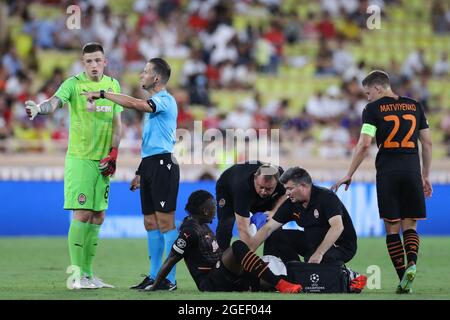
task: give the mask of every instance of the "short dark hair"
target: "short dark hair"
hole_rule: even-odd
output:
[[[363,79],[362,84],[363,86],[367,86],[380,85],[386,88],[390,86],[390,82],[389,75],[385,72],[381,70],[375,70],[371,72]]]
[[[82,50],[82,54],[89,53],[91,53],[99,51],[103,53],[104,55],[104,50],[102,45],[96,42],[92,42],[85,44]]]
[[[196,191],[195,191],[189,196],[188,201],[185,207],[185,210],[190,214],[196,216],[201,215],[207,200],[215,198],[212,194],[205,190],[198,190]]]
[[[292,181],[295,185],[302,184],[312,185],[312,180],[310,175],[305,169],[298,167],[292,167],[287,170],[281,175],[280,180],[281,183],[285,184],[289,181]]]
[[[153,63],[154,72],[161,76],[161,82],[165,84],[166,83],[167,83],[170,77],[171,73],[171,69],[169,65],[164,59],[160,58],[153,58],[149,60],[149,63]]]
[[[262,175],[265,178],[263,179],[269,180],[273,178],[275,178],[278,182],[280,175],[278,167],[275,166],[268,163],[267,164],[263,164],[259,167],[255,173],[255,178]]]

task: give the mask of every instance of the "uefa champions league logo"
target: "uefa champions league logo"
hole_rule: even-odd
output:
[[[318,274],[311,274],[310,277],[310,281],[311,281],[313,285],[317,285],[318,281],[319,283],[320,278]]]

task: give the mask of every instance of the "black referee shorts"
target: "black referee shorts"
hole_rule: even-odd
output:
[[[172,154],[167,153],[150,156],[142,159],[140,170],[141,179],[140,184],[140,190],[142,213],[146,215],[154,214],[156,211],[167,213],[175,211],[178,192],[179,188],[180,172],[179,166]]]
[[[397,172],[391,172],[377,176],[376,181],[378,205],[380,217],[385,220],[391,222],[399,221],[406,218],[419,220],[426,219],[426,211],[424,194],[421,173],[403,171],[399,171]]]

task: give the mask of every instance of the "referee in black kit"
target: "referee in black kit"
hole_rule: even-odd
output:
[[[284,188],[279,181],[279,177],[283,173],[283,169],[270,164],[264,164],[259,161],[236,164],[224,171],[216,183],[216,191],[218,222],[216,233],[219,246],[223,251],[230,247],[233,227],[236,221],[239,234],[239,239],[247,243],[251,237],[250,230],[250,213],[263,212],[269,211],[269,217],[287,199],[283,196],[285,192]]]
[[[123,94],[99,93],[105,98],[125,107],[144,112],[144,126],[142,134],[141,163],[129,188],[133,191],[140,188],[141,204],[145,227],[148,238],[148,255],[150,259],[150,269],[148,274],[140,284],[130,287],[134,289],[143,289],[153,283],[162,263],[164,248],[170,249],[178,234],[175,225],[175,211],[179,186],[180,172],[178,163],[172,154],[176,140],[176,131],[178,110],[175,98],[165,89],[171,74],[171,69],[168,63],[163,58],[154,58],[149,60],[140,76],[140,86],[151,95],[148,100],[137,99]],[[162,284],[161,289],[172,291],[177,288],[174,268]]]

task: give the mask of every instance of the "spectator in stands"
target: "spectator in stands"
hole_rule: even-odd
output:
[[[277,74],[279,66],[283,58],[283,48],[285,41],[285,39],[280,21],[276,20],[272,20],[270,24],[270,28],[265,32],[263,36],[266,40],[270,42],[274,49],[271,53],[270,60],[268,67],[268,72],[272,74]]]
[[[180,82],[184,87],[187,87],[189,83],[189,79],[196,76],[201,75],[205,75],[207,69],[207,65],[202,59],[202,54],[200,49],[195,48],[191,50],[189,58],[185,61],[181,71]]]
[[[11,124],[11,111],[9,107],[8,108],[9,99],[7,99],[6,95],[2,93],[0,93],[0,151],[5,151],[3,150],[1,141],[11,136],[12,131]]]
[[[366,72],[366,63],[364,60],[360,60],[357,64],[358,65],[354,65],[345,71],[342,77],[344,81],[349,81],[355,78],[357,79],[358,83],[362,83],[362,81],[367,73]]]
[[[201,51],[198,49],[192,49],[190,55],[190,57],[184,64],[181,72],[180,81],[184,88],[188,90],[190,102],[192,104],[198,104],[206,106],[210,106],[209,95],[209,89],[207,75],[206,77],[207,66],[201,58]]]
[[[333,68],[335,72],[339,75],[342,75],[343,73],[354,65],[354,60],[353,56],[350,51],[346,50],[345,45],[344,39],[340,37],[337,41],[337,47],[333,52]]]
[[[442,119],[440,125],[441,130],[442,128],[443,134],[443,142],[445,143],[446,147],[446,152],[447,156],[450,156],[450,110],[447,110],[445,115]]]
[[[345,17],[339,23],[338,21],[337,27],[338,33],[347,40],[350,41],[356,42],[360,42],[361,38],[361,29],[356,22],[352,20],[351,15],[346,13],[342,16]]]
[[[316,75],[334,75],[335,71],[333,67],[333,52],[330,47],[330,43],[324,38],[322,38],[321,40],[320,38],[320,43],[316,58]]]
[[[412,90],[414,94],[411,96],[420,103],[421,103],[423,108],[425,112],[429,112],[429,104],[430,92],[428,86],[429,79],[432,71],[427,68],[425,68],[418,77],[414,78],[412,82]]]
[[[442,34],[450,32],[450,18],[449,9],[445,7],[445,2],[441,0],[434,0],[431,7],[431,20],[433,31],[438,34]]]
[[[315,13],[311,11],[312,12],[308,12],[307,17],[303,23],[302,27],[304,36],[306,39],[313,40],[317,39],[319,36],[319,32],[317,28],[317,21]]]
[[[409,79],[413,78],[415,75],[419,74],[426,68],[426,64],[424,54],[424,50],[422,49],[417,49],[409,54],[406,59],[402,66],[401,72],[402,76],[403,76]]]
[[[368,19],[367,9],[369,5],[369,1],[367,0],[359,0],[359,5],[357,10],[351,14],[351,19],[361,28],[366,28],[367,26],[367,17]]]
[[[242,105],[238,104],[236,108],[227,115],[224,121],[222,121],[221,126],[224,129],[242,129],[246,130],[247,129],[252,128],[253,120],[253,118],[251,114],[245,111]]]
[[[79,39],[81,44],[89,43],[90,42],[94,42],[98,40],[95,28],[95,21],[96,17],[95,8],[91,5],[89,6],[88,6],[86,10],[83,10],[83,17],[81,20],[82,25],[80,30],[75,29],[75,31],[77,31]]]
[[[340,88],[334,85],[328,88],[326,94],[324,105],[326,114],[326,119],[333,119],[338,118],[345,114],[349,108],[349,102],[346,97],[342,93]]]
[[[3,68],[5,69],[8,75],[8,76],[12,76],[16,75],[19,71],[24,69],[23,63],[22,62],[18,56],[17,53],[15,46],[11,43],[9,43],[6,48],[8,48],[3,56],[2,61]]]
[[[109,6],[105,5],[100,13],[94,23],[94,28],[97,39],[99,39],[103,46],[105,51],[109,53],[114,45],[114,41],[118,32],[118,29],[120,25],[120,22],[118,18],[112,15],[111,10]]]
[[[433,74],[436,76],[441,77],[448,76],[450,72],[450,65],[448,59],[448,52],[442,52],[439,58],[435,63],[433,69]]]
[[[283,22],[284,28],[283,26],[284,39],[285,37],[287,43],[290,44],[294,44],[301,40],[303,37],[303,31],[302,24],[299,18],[298,13],[294,10],[286,14],[284,24]]]
[[[105,46],[112,46],[108,56],[110,73],[119,79],[125,71],[133,72],[142,70],[143,55],[148,56],[160,54],[184,60],[180,80],[182,88],[177,88],[174,82],[172,89],[185,91],[175,97],[184,107],[180,109],[180,122],[190,130],[193,118],[189,106],[195,104],[209,109],[192,108],[197,119],[206,114],[203,128],[219,128],[222,120],[225,125],[233,110],[220,114],[211,101],[212,90],[247,90],[251,94],[250,88],[259,88],[261,73],[278,72],[281,78],[291,77],[302,90],[291,103],[307,105],[302,114],[292,116],[287,101],[281,102],[284,96],[264,90],[254,98],[238,102],[243,108],[244,127],[265,128],[281,128],[283,142],[304,146],[302,134],[310,140],[310,127],[327,123],[336,117],[349,133],[352,140],[359,127],[361,109],[365,104],[365,97],[361,96],[361,81],[367,73],[366,67],[374,62],[363,55],[356,65],[353,61],[353,50],[348,49],[347,42],[366,36],[367,8],[369,4],[383,5],[385,1],[389,6],[383,10],[392,23],[399,23],[388,12],[393,5],[406,6],[405,1],[345,0],[322,0],[305,4],[306,17],[300,19],[297,7],[291,6],[292,11],[284,12],[289,6],[280,6],[281,1],[221,1],[217,0],[165,1],[135,0],[131,9],[137,14],[137,19],[128,19],[128,11],[117,12],[118,5],[114,2],[89,0],[82,3],[82,30],[68,30],[65,25],[67,15],[54,1],[47,1],[46,9],[58,11],[60,16],[31,16],[26,1],[6,1],[3,7],[16,20],[11,25],[8,20],[0,18],[0,137],[15,137],[12,128],[17,127],[19,136],[29,136],[39,128],[21,128],[22,111],[16,105],[31,94],[38,100],[47,96],[60,81],[60,70],[43,78],[50,68],[44,64],[64,65],[58,61],[46,61],[45,48],[71,56],[70,50],[88,41],[101,39]],[[439,113],[437,106],[447,107],[448,97],[442,92],[430,95],[429,81],[438,82],[435,88],[444,88],[450,72],[447,52],[440,53],[429,74],[424,56],[430,57],[442,47],[433,48],[434,37],[423,52],[414,52],[399,64],[391,58],[389,66],[380,65],[390,71],[391,84],[400,94],[415,97]],[[429,7],[421,2],[421,6],[431,9],[431,22],[436,35],[449,32],[447,1],[434,1]],[[310,73],[311,60],[316,69],[315,74],[333,77],[339,87],[343,85],[343,91],[336,94],[314,94],[306,101],[303,95],[318,90],[326,91],[325,81],[316,81]],[[135,150],[133,139],[139,140],[140,114],[124,111],[125,132],[130,141],[130,150]],[[65,107],[60,113],[42,122],[61,137],[66,129],[62,121],[67,112]],[[77,59],[70,69],[63,71],[68,75],[79,73],[81,67]],[[130,83],[122,88],[125,94],[137,89]],[[329,12],[323,20],[313,12]],[[10,25],[14,26],[14,39],[8,39],[12,29],[5,29]],[[231,23],[231,14],[238,14],[237,24]],[[239,116],[230,122],[241,125]],[[33,74],[33,83],[23,75]],[[278,69],[282,63],[287,63],[289,68]],[[173,68],[174,76],[180,75],[178,68]],[[192,50],[192,56],[187,58],[186,53]],[[257,22],[251,17],[261,15]],[[311,52],[317,52],[317,57],[311,56]],[[424,19],[424,14],[415,19]],[[30,46],[31,41],[39,45]]]
[[[324,97],[323,92],[318,91],[314,95],[310,96],[306,104],[306,111],[309,116],[311,116],[314,122],[321,122],[324,117],[325,119],[326,115],[325,111],[326,112],[324,104]]]
[[[1,64],[0,65],[0,93],[5,91],[6,84],[8,78],[8,75],[5,67]]]
[[[253,123],[252,127],[256,130],[263,129],[270,129],[270,123],[269,116],[266,115],[263,110],[261,104],[256,104],[257,109],[253,112]]]
[[[273,106],[274,108],[274,112],[270,114],[269,119],[270,123],[270,127],[273,129],[278,129],[282,127],[283,123],[285,123],[289,118],[288,112],[289,110],[290,103],[290,99],[286,98],[282,98]]]
[[[108,74],[112,77],[121,80],[123,74],[126,68],[125,51],[124,47],[121,42],[119,34],[114,38],[112,49],[108,51]]]
[[[255,60],[257,64],[259,72],[266,73],[270,72],[270,67],[271,57],[275,55],[275,49],[269,41],[263,38],[259,38],[256,42],[255,47]]]
[[[330,13],[327,11],[323,11],[322,14],[321,20],[319,21],[317,25],[317,29],[319,33],[321,38],[323,38],[327,40],[331,40],[335,38],[336,36],[336,29],[333,21],[332,21]]]
[[[401,86],[402,80],[401,72],[399,63],[394,59],[392,58],[390,61],[389,67],[386,69],[389,70],[389,75],[391,86],[394,90],[400,86]]]
[[[322,132],[319,139],[320,143],[319,153],[321,158],[341,158],[345,157],[348,153],[348,148],[350,141],[350,137],[349,133],[346,129],[339,125],[339,122],[336,120],[332,120],[325,128]]]

